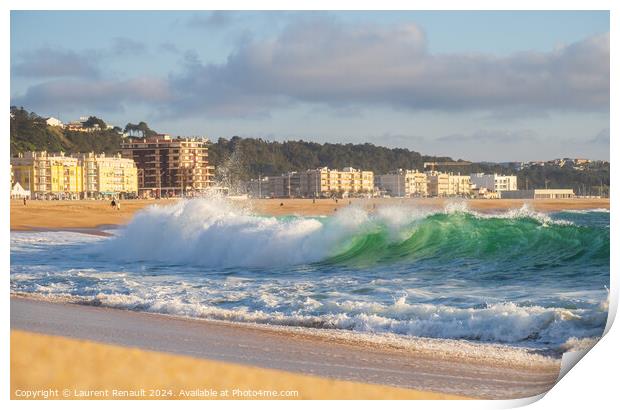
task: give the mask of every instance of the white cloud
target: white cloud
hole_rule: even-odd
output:
[[[432,54],[427,51],[425,34],[414,24],[396,26],[364,25],[343,25],[330,20],[296,22],[274,39],[246,41],[222,64],[188,64],[182,73],[171,77],[173,88],[177,90],[179,102],[183,109],[198,112],[225,112],[230,109],[233,115],[271,107],[275,103],[309,102],[331,104],[382,104],[401,109],[458,110],[484,109],[508,111],[513,110],[609,110],[609,34],[597,36],[546,53],[526,52],[501,57],[485,54]]]
[[[335,107],[344,112],[380,106],[401,110],[432,110],[446,112],[481,110],[505,116],[511,113],[562,111],[609,112],[609,34],[599,35],[546,52],[524,52],[502,57],[482,53],[434,54],[428,51],[425,33],[414,23],[388,26],[372,24],[345,24],[326,18],[294,21],[274,38],[244,40],[222,64],[203,64],[198,55],[187,54],[179,70],[164,78],[146,80],[155,87],[142,87],[138,90],[126,90],[128,85],[144,84],[140,79],[96,79],[100,71],[86,56],[73,54],[73,64],[61,65],[62,58],[49,58],[48,73],[52,77],[90,77],[89,82],[62,81],[48,82],[32,86],[22,95],[13,98],[13,103],[36,107],[46,104],[57,106],[80,104],[118,109],[124,104],[137,102],[148,104],[171,117],[266,117],[275,109],[306,103]],[[118,39],[111,49],[141,51],[140,45]],[[15,75],[28,73],[27,67],[38,66],[35,61],[14,66]]]

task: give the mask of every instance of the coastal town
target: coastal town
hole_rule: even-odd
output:
[[[382,174],[349,166],[334,170],[326,166],[300,171],[291,171],[276,175],[261,175],[239,183],[232,190],[225,178],[218,178],[215,167],[209,160],[209,139],[194,137],[172,137],[167,134],[146,134],[137,126],[125,131],[118,127],[114,127],[93,116],[84,116],[78,120],[65,123],[53,117],[44,118],[47,126],[83,133],[92,133],[103,129],[112,130],[122,136],[119,153],[111,155],[93,152],[59,152],[33,151],[19,152],[11,158],[11,195],[15,198],[42,199],[133,199],[193,197],[212,191],[255,198],[346,198],[399,197],[403,198],[452,197],[487,199],[565,199],[577,196],[572,188],[543,188],[537,187],[518,189],[518,176],[478,172],[466,174],[444,170],[453,167],[462,167],[471,164],[465,161],[439,162],[424,162],[423,169],[395,169]],[[589,160],[565,158],[551,161],[551,165],[582,170]],[[515,168],[545,165],[544,161],[534,161],[530,163],[508,164]]]

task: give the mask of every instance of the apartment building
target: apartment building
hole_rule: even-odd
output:
[[[414,170],[405,170],[399,169],[396,171],[388,174],[378,175],[375,178],[375,186],[376,186],[390,196],[399,197],[424,197],[428,195],[428,185],[427,176],[425,173]]]
[[[476,173],[470,175],[472,184],[476,186],[477,189],[483,188],[489,191],[501,192],[502,191],[512,191],[517,190],[517,176],[493,174]]]
[[[143,138],[129,138],[122,143],[122,157],[134,160],[138,169],[138,185],[140,194],[147,196],[174,196],[200,192],[210,187],[213,183],[214,167],[209,165],[208,158],[208,149],[206,141],[195,138],[172,138],[167,135],[158,135],[153,137]]]
[[[99,197],[103,195],[114,196],[137,194],[137,169],[132,160],[121,158],[120,155],[109,157],[92,153],[67,156],[63,153],[50,153],[42,152],[26,152],[11,159],[11,167],[13,174],[13,179],[26,189],[30,190],[34,198],[60,198],[75,199]]]
[[[342,170],[329,169],[325,167],[323,168],[313,169],[300,173],[300,195],[307,197],[326,197],[335,195],[342,196],[346,196],[352,193],[366,193],[371,194],[374,190],[374,175],[372,171],[366,171],[360,170],[350,167],[343,168]]]
[[[19,182],[21,186],[30,191],[35,198],[47,196],[52,196],[76,199],[80,197],[83,191],[83,169],[80,162],[77,158],[67,156],[63,153],[49,153],[45,151],[38,152],[28,152],[21,154],[11,159],[11,163],[15,182]]]
[[[446,196],[470,196],[472,192],[472,188],[471,177],[468,175],[453,174],[434,172],[427,173],[428,183],[428,196],[437,196],[441,197]]]
[[[95,198],[102,195],[113,196],[136,195],[138,192],[138,171],[134,161],[132,159],[122,158],[120,154],[113,156],[98,155],[93,153],[81,154],[77,157],[81,160],[83,166],[84,196],[88,198]]]

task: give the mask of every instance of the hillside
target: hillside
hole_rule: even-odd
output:
[[[453,161],[448,157],[436,157],[423,155],[418,152],[400,148],[387,148],[368,143],[362,144],[347,144],[319,143],[303,141],[286,141],[282,142],[268,141],[258,138],[241,138],[235,136],[229,140],[221,138],[209,146],[209,160],[216,168],[216,176],[228,184],[234,185],[239,182],[260,176],[278,175],[290,171],[299,171],[325,166],[334,169],[341,169],[349,166],[360,169],[370,170],[376,173],[386,173],[399,168],[423,170],[424,161]]]
[[[70,131],[61,128],[48,126],[43,118],[34,113],[26,111],[22,108],[12,107],[11,111],[12,117],[10,121],[10,152],[12,156],[24,151],[37,151],[44,150],[54,152],[103,152],[110,154],[119,152],[122,138],[115,130],[103,130],[84,133],[85,132]]]

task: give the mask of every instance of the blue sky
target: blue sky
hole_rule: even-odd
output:
[[[117,12],[11,12],[11,104],[68,121],[83,115],[96,115],[115,125],[146,120],[153,129],[175,135],[202,135],[214,139],[236,135],[276,140],[303,139],[321,142],[366,142],[473,160],[505,161],[542,159],[569,156],[609,159],[609,14],[605,12],[444,12]]]

